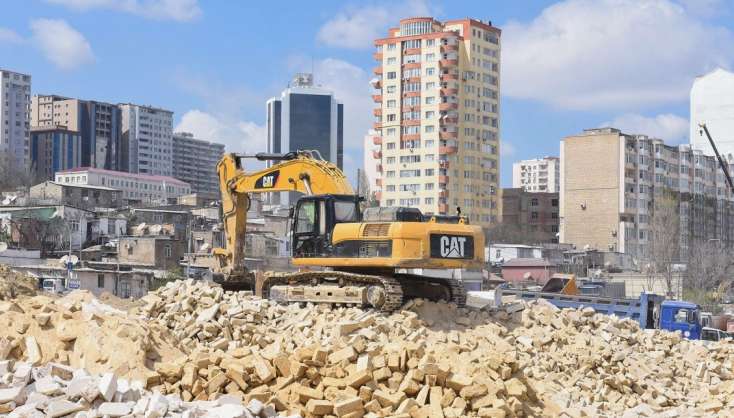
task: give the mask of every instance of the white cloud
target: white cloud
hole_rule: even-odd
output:
[[[190,132],[197,138],[216,142],[224,144],[227,152],[247,153],[264,152],[266,148],[266,130],[264,126],[248,121],[244,121],[223,117],[218,117],[202,111],[194,109],[185,113],[175,128],[175,132]]]
[[[64,6],[77,10],[84,11],[94,9],[107,9],[119,11],[159,20],[172,20],[182,22],[191,21],[201,16],[202,12],[197,0],[47,0],[47,2]]]
[[[374,5],[362,7],[350,7],[344,10],[328,21],[320,28],[317,36],[318,40],[330,46],[354,49],[365,49],[372,48],[375,39],[387,37],[386,29],[397,24],[399,19],[414,16],[431,16],[433,9],[426,0],[407,0],[403,2],[395,2],[388,5]]]
[[[14,31],[10,29],[0,27],[0,43],[19,43],[23,41],[23,38],[19,34]]]
[[[71,70],[80,66],[94,62],[94,56],[90,44],[83,35],[72,27],[65,20],[49,19],[36,19],[30,22],[32,34],[32,39],[34,43],[52,63],[62,70]]]
[[[734,55],[734,37],[729,30],[702,21],[678,4],[668,0],[566,0],[548,7],[535,19],[528,23],[510,22],[503,27],[502,65],[503,93],[515,98],[532,99],[562,107],[575,109],[639,107],[686,100],[694,77],[718,66],[729,67]]]
[[[669,143],[675,144],[688,142],[689,128],[689,123],[688,119],[672,114],[661,114],[653,117],[649,117],[637,114],[624,114],[615,118],[611,121],[601,124],[602,127],[612,127],[620,129],[623,133],[646,135],[662,139]]]

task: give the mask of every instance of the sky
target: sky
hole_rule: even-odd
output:
[[[498,0],[446,1],[434,0],[314,1],[304,8],[301,2],[277,1],[266,2],[198,0],[19,0],[3,2],[0,17],[0,67],[32,75],[32,94],[55,94],[116,103],[147,104],[175,111],[175,129],[192,132],[199,138],[225,143],[229,152],[265,151],[265,101],[280,94],[295,72],[314,71],[316,83],[333,90],[345,106],[345,171],[351,179],[362,164],[363,139],[372,123],[372,98],[373,40],[382,37],[404,17],[433,16],[440,20],[470,17],[490,21],[502,30],[501,99],[501,186],[510,187],[513,161],[558,154],[560,139],[589,127],[614,126],[626,132],[657,136],[671,143],[688,143],[689,91],[694,78],[718,67],[731,69],[734,59],[734,0]]]

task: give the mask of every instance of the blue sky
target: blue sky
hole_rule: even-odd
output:
[[[269,2],[190,0],[29,0],[4,2],[0,22],[0,67],[33,75],[33,94],[57,94],[114,102],[149,104],[174,110],[177,126],[204,138],[224,142],[231,151],[255,151],[264,147],[265,100],[283,90],[294,72],[315,69],[316,82],[333,89],[346,106],[346,172],[351,178],[362,161],[362,140],[371,122],[371,98],[372,41],[404,17],[429,14],[441,19],[472,17],[486,20],[503,29],[501,133],[502,145],[502,185],[510,185],[513,160],[558,154],[560,138],[585,128],[611,124],[632,133],[652,134],[674,143],[688,142],[688,92],[694,77],[720,66],[730,69],[734,58],[734,23],[731,0],[702,0],[431,1],[423,0],[352,2],[348,1],[316,1],[307,8],[296,2]]]

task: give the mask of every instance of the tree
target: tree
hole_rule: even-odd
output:
[[[29,187],[37,183],[34,174],[26,167],[19,166],[12,159],[0,154],[0,191],[11,190],[21,187]]]
[[[660,196],[656,196],[650,217],[648,233],[647,266],[647,272],[650,282],[662,277],[668,296],[675,295],[674,271],[674,265],[680,262],[680,221],[679,202],[671,194],[663,192]]]
[[[725,293],[731,287],[732,281],[732,256],[734,256],[732,249],[725,246],[718,240],[699,240],[692,243],[689,248],[687,270],[688,279],[687,284],[688,288],[704,295],[708,293]]]

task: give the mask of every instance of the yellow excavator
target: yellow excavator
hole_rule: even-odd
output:
[[[450,301],[464,306],[467,294],[460,279],[430,276],[430,270],[482,269],[484,254],[484,236],[480,227],[471,224],[463,216],[424,215],[416,208],[394,207],[361,209],[361,198],[355,194],[343,172],[314,151],[299,151],[285,154],[225,155],[217,165],[221,191],[221,200],[226,247],[213,249],[217,264],[215,279],[226,289],[251,288],[261,296],[280,302],[311,302],[370,306],[387,312],[398,308],[405,298],[419,297]],[[290,211],[290,244],[293,264],[302,269],[298,272],[268,274],[259,278],[245,267],[244,247],[247,215],[251,193],[280,192],[284,191],[300,192],[306,195],[296,201]],[[247,158],[271,162],[271,167],[248,174],[241,163]]]

